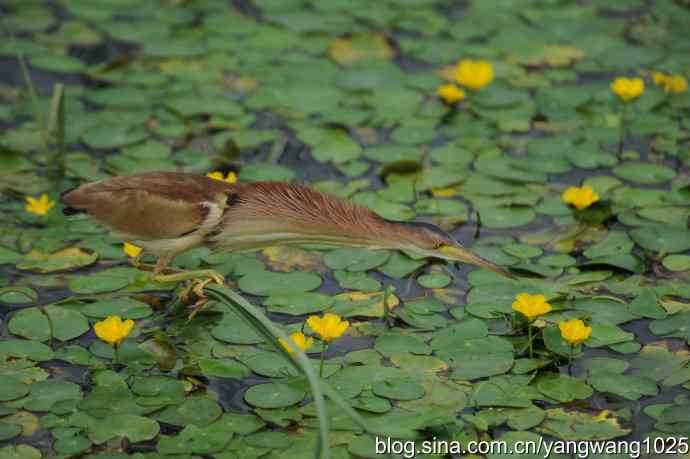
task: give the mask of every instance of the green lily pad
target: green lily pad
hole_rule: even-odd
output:
[[[332,269],[344,269],[353,272],[367,271],[382,265],[388,260],[390,253],[386,251],[374,251],[366,249],[338,249],[327,254],[324,258],[326,265]]]
[[[375,349],[386,357],[407,353],[422,355],[427,355],[431,353],[431,348],[420,338],[415,335],[385,334],[376,339]]]
[[[690,248],[690,234],[688,231],[671,228],[664,226],[648,226],[650,227],[639,228],[631,230],[630,235],[636,243],[645,249],[660,252],[674,253],[686,251]]]
[[[100,300],[86,305],[80,310],[87,316],[101,319],[111,315],[117,315],[125,319],[134,319],[132,320],[142,319],[151,315],[152,311],[151,307],[146,303],[129,298],[119,298],[110,300]]]
[[[690,256],[686,255],[669,255],[662,260],[663,266],[670,271],[675,271],[677,272],[690,270]]]
[[[32,384],[30,392],[24,405],[25,408],[34,411],[47,411],[51,410],[52,406],[57,403],[66,400],[81,400],[82,396],[80,388],[77,384],[71,382],[59,380],[44,380]]]
[[[155,415],[155,419],[161,422],[180,426],[184,426],[192,424],[201,427],[210,424],[218,419],[222,414],[222,409],[216,401],[207,396],[201,395],[187,398],[182,404],[169,406]]]
[[[607,440],[624,436],[630,433],[631,429],[622,428],[617,418],[613,417],[601,419],[594,415],[575,411],[566,411],[561,408],[546,409],[546,418],[542,424],[535,429],[541,433],[550,435],[563,440],[583,440],[594,441]]]
[[[322,284],[322,279],[318,274],[309,272],[293,272],[287,273],[263,271],[258,271],[249,273],[241,278],[238,285],[243,292],[259,296],[266,296],[288,294],[307,292],[317,288]]]
[[[334,298],[330,296],[317,293],[304,292],[302,293],[294,293],[273,295],[268,297],[264,303],[267,307],[269,311],[292,315],[302,315],[322,311],[330,307],[334,303]]]
[[[405,379],[387,379],[373,384],[372,389],[375,395],[394,400],[401,400],[401,401],[418,399],[424,396],[425,392],[424,388],[420,385],[412,381]]]
[[[92,443],[89,439],[80,435],[67,437],[57,439],[53,445],[56,452],[69,455],[81,453],[91,447]]]
[[[10,339],[0,340],[0,356],[5,357],[25,358],[36,361],[45,361],[50,360],[53,356],[53,352],[51,348],[41,343],[28,340]]]
[[[618,395],[629,400],[637,400],[645,395],[650,396],[655,396],[658,392],[658,388],[655,382],[651,379],[646,377],[625,375],[613,372],[605,371],[597,371],[590,375],[589,381],[597,391],[606,392]]]
[[[96,149],[109,149],[133,144],[146,139],[147,133],[143,128],[138,126],[113,125],[111,126],[98,126],[90,129],[82,135],[83,142],[90,147]]]
[[[297,387],[282,383],[268,383],[251,386],[245,393],[245,400],[253,406],[261,408],[282,408],[290,406],[299,402],[305,397],[305,392]]]
[[[466,340],[458,349],[450,349],[444,348],[437,351],[438,357],[447,362],[453,370],[450,378],[459,379],[475,379],[505,373],[513,366],[513,347],[508,341],[496,336],[486,336],[488,337]]]
[[[382,287],[380,282],[370,277],[364,272],[351,272],[340,270],[335,270],[333,274],[341,288],[367,292],[380,291]]]
[[[535,387],[543,394],[562,403],[570,402],[576,399],[584,399],[589,397],[595,392],[586,383],[570,376],[559,374],[548,374],[541,374],[536,382]]]
[[[50,337],[50,324],[46,315],[38,308],[27,308],[17,312],[9,321],[9,329],[11,333],[21,336],[25,338],[40,341],[47,341]]]
[[[523,226],[529,224],[536,218],[536,214],[532,209],[524,208],[490,207],[479,208],[482,225],[488,228],[496,229],[513,228]]]
[[[649,329],[653,334],[662,336],[675,337],[686,339],[690,344],[690,312],[681,312],[663,319],[652,321],[649,325]],[[0,355],[2,352],[0,349]]]
[[[420,285],[425,288],[429,288],[433,289],[444,288],[450,284],[451,280],[450,276],[443,274],[427,274],[419,277],[417,280]]]
[[[378,268],[386,276],[396,279],[402,278],[410,274],[425,264],[427,262],[423,260],[415,260],[400,252],[393,252],[387,262]]]
[[[29,392],[30,386],[11,376],[0,375],[0,400],[2,402],[16,399],[25,395]]]
[[[128,286],[130,282],[130,278],[120,271],[110,272],[115,270],[107,270],[93,274],[74,277],[68,283],[70,290],[76,293],[89,294],[96,293],[109,292],[119,290]]]
[[[672,168],[667,166],[645,162],[626,162],[612,169],[616,175],[624,179],[639,183],[648,184],[661,183],[673,179],[677,173]]]
[[[21,425],[17,424],[13,424],[2,422],[0,422],[0,441],[4,441],[9,440],[15,437],[21,433],[23,429]],[[3,449],[0,449],[0,457],[6,457],[3,454]]]
[[[126,438],[133,443],[150,440],[158,434],[160,428],[158,422],[148,418],[140,416],[124,414],[116,414],[96,421],[88,427],[87,433],[90,440],[97,444],[102,443],[114,438]]]
[[[84,251],[76,247],[64,249],[54,253],[45,253],[34,250],[28,253],[21,262],[17,263],[17,268],[20,269],[44,273],[56,271],[66,270],[88,266],[94,263],[98,257],[97,253]]]

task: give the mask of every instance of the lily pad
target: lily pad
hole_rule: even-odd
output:
[[[102,443],[114,438],[126,438],[133,443],[150,440],[158,434],[160,428],[158,423],[154,420],[141,416],[122,414],[118,414],[96,421],[88,427],[87,433],[90,440],[97,444]]]
[[[315,289],[321,285],[322,279],[318,274],[309,272],[294,272],[286,273],[263,271],[258,271],[249,273],[241,278],[238,284],[240,289],[244,292],[260,296],[264,296],[288,294],[300,293],[310,291]]]
[[[367,271],[382,265],[388,260],[390,253],[385,251],[374,251],[366,249],[338,249],[327,254],[324,258],[326,265],[332,269],[344,269],[353,272]]]
[[[618,166],[613,169],[616,175],[624,179],[639,183],[648,184],[661,183],[673,179],[677,173],[673,169],[667,166],[645,162],[627,162]]]
[[[402,400],[400,401],[418,399],[424,396],[425,392],[424,388],[418,384],[407,379],[387,379],[376,383],[371,387],[375,395],[394,400]]]
[[[94,252],[88,252],[76,247],[72,247],[52,253],[45,253],[34,250],[28,253],[22,262],[17,263],[17,268],[20,269],[44,273],[73,269],[91,265],[97,260],[98,254]]]
[[[284,408],[295,404],[301,401],[305,395],[304,391],[294,386],[282,383],[268,383],[264,384],[258,384],[249,388],[245,394],[245,400],[253,406],[260,408]]]

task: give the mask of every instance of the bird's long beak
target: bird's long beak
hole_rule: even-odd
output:
[[[459,245],[458,246],[444,245],[437,250],[442,254],[441,258],[475,265],[511,279],[516,279],[516,277],[502,268],[477,255],[465,248]]]

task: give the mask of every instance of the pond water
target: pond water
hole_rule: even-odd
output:
[[[324,458],[376,457],[376,435],[402,440],[503,441],[641,441],[666,438],[667,456],[688,457],[681,440],[690,434],[690,287],[690,176],[688,170],[690,43],[687,39],[688,2],[529,1],[359,0],[150,1],[118,0],[5,0],[0,6],[0,213],[0,459],[54,457],[137,457],[294,458],[315,457],[321,424],[309,381],[269,339],[250,326],[231,304],[211,299],[191,320],[181,295],[185,286],[159,283],[132,267],[122,244],[90,219],[63,216],[58,198],[65,189],[110,176],[157,170],[231,174],[241,182],[268,180],[299,182],[366,206],[389,220],[432,222],[483,257],[517,275],[513,281],[471,266],[411,258],[406,254],[318,246],[276,247],[245,253],[223,253],[200,247],[179,255],[172,264],[181,269],[213,268],[286,334],[303,332],[315,342],[305,351],[318,374],[324,346],[307,318],[333,312],[349,322],[348,330],[326,348],[323,378],[334,392],[326,402],[329,429]],[[135,323],[117,351],[95,335],[94,325],[113,315]],[[578,319],[592,331],[582,344],[568,345],[558,325]],[[525,292],[533,303],[551,307],[530,324],[512,307]],[[568,187],[582,187],[574,200],[565,199]],[[630,454],[598,454],[589,457],[626,457]],[[484,458],[509,457],[493,451]],[[661,457],[659,449],[641,457]]]

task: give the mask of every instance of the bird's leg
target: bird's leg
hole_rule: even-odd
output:
[[[131,263],[133,267],[140,270],[143,264],[141,260],[142,259],[143,251],[132,258],[131,259]]]
[[[144,263],[142,260],[144,254],[143,252],[131,258],[130,262],[134,268],[143,271],[152,271],[155,273],[158,268],[158,274],[167,273],[171,274],[180,272],[182,271],[172,268],[166,266],[170,259],[164,261],[165,264],[161,265],[160,257],[156,264]]]
[[[189,318],[190,320],[195,316],[206,301],[206,296],[203,290],[205,286],[212,282],[214,282],[220,285],[224,285],[224,277],[214,270],[209,269],[205,270],[183,271],[172,274],[161,274],[166,268],[168,263],[174,258],[174,254],[165,254],[160,256],[156,265],[153,271],[153,279],[158,282],[177,282],[189,280],[193,281],[189,286],[182,291],[181,296],[186,302],[194,294],[198,299],[195,304],[194,309]]]

